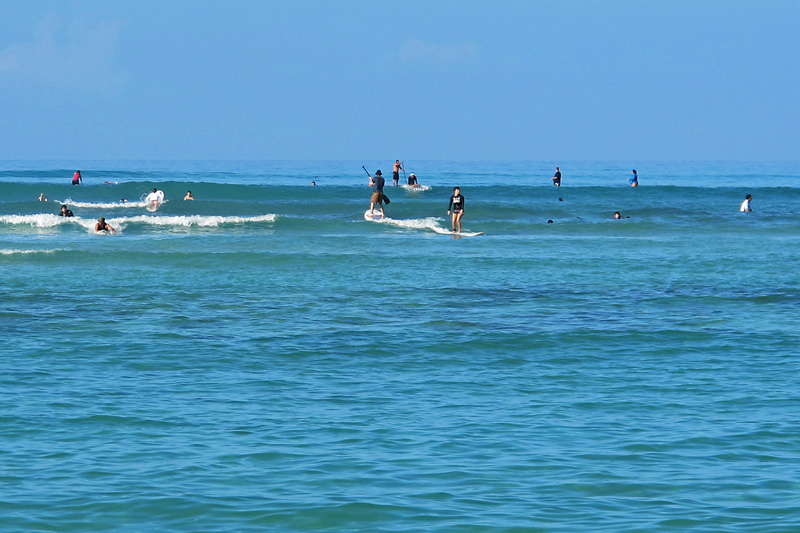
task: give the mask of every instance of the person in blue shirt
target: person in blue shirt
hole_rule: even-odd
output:
[[[628,179],[632,187],[637,187],[638,185],[638,176],[637,172],[634,168],[632,171],[632,177]]]

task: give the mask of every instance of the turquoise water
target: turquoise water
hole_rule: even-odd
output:
[[[0,354],[0,531],[794,531],[800,529],[800,429],[797,424],[798,389],[800,177],[796,164],[682,163],[638,164],[641,187],[628,188],[629,164],[562,162],[563,188],[550,186],[555,163],[407,162],[427,191],[389,188],[388,222],[365,222],[369,194],[360,162],[6,162],[0,174]],[[467,198],[463,229],[486,235],[459,238],[448,235],[447,202],[455,184]],[[165,190],[167,201],[156,213],[148,213],[140,199],[155,186]],[[96,235],[90,230],[99,215],[118,229],[117,235]],[[737,212],[746,193],[753,194],[753,213]],[[75,168],[83,169],[84,186],[68,185]],[[68,220],[56,216],[62,201],[77,215]],[[385,162],[363,162],[370,169],[391,170]],[[190,188],[197,201],[180,200]]]

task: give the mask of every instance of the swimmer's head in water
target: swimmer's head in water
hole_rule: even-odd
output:
[[[620,212],[619,213],[618,211],[614,213],[614,217],[615,219],[619,219],[622,218]]]

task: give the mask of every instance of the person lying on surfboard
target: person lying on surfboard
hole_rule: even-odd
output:
[[[96,232],[105,231],[110,231],[111,233],[115,233],[115,229],[113,227],[106,223],[104,217],[100,217],[97,222],[95,226],[95,230]]]

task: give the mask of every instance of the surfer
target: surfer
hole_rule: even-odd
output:
[[[78,184],[82,182],[81,170],[77,170],[74,174],[72,180],[72,185],[80,185]]]
[[[68,209],[66,205],[61,205],[61,209],[59,213],[59,216],[68,217],[73,217],[74,215],[72,211]]]
[[[412,187],[420,187],[420,186],[414,173],[413,172],[409,174],[408,181],[408,185]]]
[[[369,178],[369,184],[372,188],[373,191],[371,196],[370,207],[370,211],[369,215],[370,217],[374,216],[374,208],[377,203],[381,212],[381,216],[385,217],[383,205],[383,191],[385,183],[385,180],[382,176],[381,170],[377,170],[374,177],[370,175]]]
[[[452,210],[452,231],[460,233],[461,231],[461,219],[464,213],[465,199],[460,193],[460,187],[455,187],[449,203],[447,214],[450,215]]]
[[[95,230],[96,232],[105,231],[110,231],[111,233],[115,233],[115,229],[113,227],[106,223],[104,217],[100,217],[97,222],[95,226]]]
[[[399,182],[399,172],[402,168],[403,162],[400,162],[398,158],[394,164],[393,169],[393,186],[397,186]]]
[[[628,179],[632,187],[637,187],[638,185],[638,176],[637,172],[634,168],[632,171],[632,177]]]
[[[157,210],[160,203],[162,203],[164,199],[164,195],[163,191],[157,190],[155,187],[152,192],[145,197],[145,202],[150,209]]]
[[[192,196],[191,190],[187,191],[186,195],[183,200],[186,201],[192,201],[196,199]]]
[[[556,171],[552,179],[554,186],[559,187],[560,187],[561,181],[561,173],[559,167],[556,167]]]
[[[740,207],[740,212],[750,212],[752,211],[751,204],[752,196],[749,194],[747,194],[745,199],[742,203]]]
[[[49,200],[43,197],[44,193],[40,193],[39,198],[38,196],[38,201],[47,201]]]

